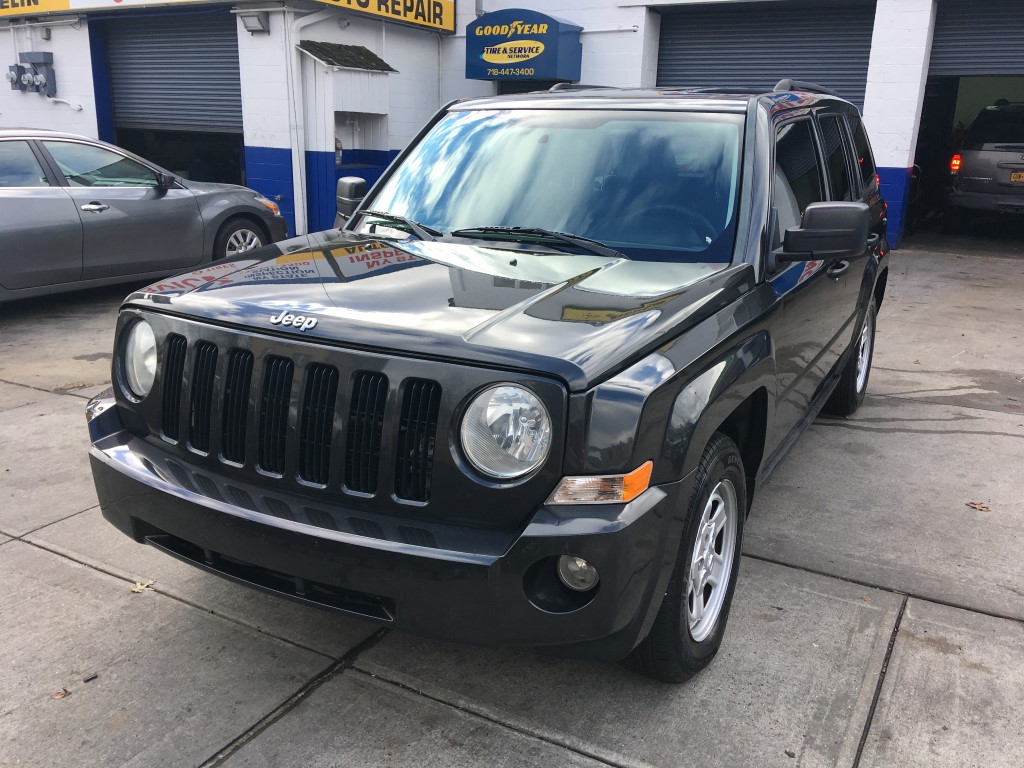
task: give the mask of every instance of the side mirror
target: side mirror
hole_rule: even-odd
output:
[[[156,187],[158,190],[165,191],[169,189],[175,182],[175,177],[172,175],[159,172],[156,175]]]
[[[834,260],[854,258],[863,254],[867,248],[870,226],[870,209],[866,204],[855,202],[822,202],[808,205],[803,215],[801,227],[786,229],[783,248],[774,254],[777,261],[788,262],[812,260]]]
[[[366,182],[363,178],[351,176],[339,178],[337,183],[336,196],[336,202],[337,216],[346,221],[356,210],[366,194]]]

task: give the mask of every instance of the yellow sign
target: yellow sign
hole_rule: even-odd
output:
[[[393,21],[405,23],[418,27],[448,33],[455,33],[455,0],[317,0],[322,3],[347,10]]]
[[[204,0],[0,0],[0,17],[26,16],[53,13],[64,13],[80,11],[108,10],[127,6],[156,5],[169,5],[190,2],[200,2]]]
[[[543,53],[545,47],[542,42],[530,40],[519,40],[501,43],[483,48],[482,60],[492,63],[516,63],[531,59]]]

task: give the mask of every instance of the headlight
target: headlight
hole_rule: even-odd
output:
[[[256,201],[271,210],[274,215],[279,215],[279,206],[271,200],[261,195],[257,194],[255,197]]]
[[[157,366],[157,350],[155,338],[152,328],[147,322],[140,320],[133,324],[130,329],[124,345],[124,370],[126,382],[131,394],[140,399],[146,397],[152,388]]]
[[[550,448],[552,430],[549,413],[539,398],[528,389],[510,384],[496,386],[485,390],[473,400],[465,414],[461,428],[461,444],[466,457],[475,468],[489,477],[507,480],[522,476],[542,465],[546,459]]]

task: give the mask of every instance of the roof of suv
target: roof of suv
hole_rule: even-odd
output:
[[[522,108],[533,105],[541,105],[548,107],[590,109],[611,103],[618,107],[649,108],[653,107],[731,112],[744,112],[752,100],[762,98],[775,102],[780,108],[789,106],[805,108],[823,102],[850,103],[831,94],[798,90],[766,91],[761,89],[717,88],[663,89],[628,89],[580,86],[571,86],[564,89],[470,99],[457,103],[455,109]]]

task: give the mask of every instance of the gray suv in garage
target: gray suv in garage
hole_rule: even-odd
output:
[[[247,187],[184,180],[142,158],[107,143],[72,134],[35,130],[0,129],[0,302],[134,279],[146,280],[196,268],[287,237],[287,225],[274,202]]]
[[[947,201],[952,217],[961,220],[971,211],[985,211],[1009,213],[1024,213],[1024,103],[1011,103],[1002,101],[981,111],[966,132],[962,148],[952,156],[950,165],[951,183]]]

